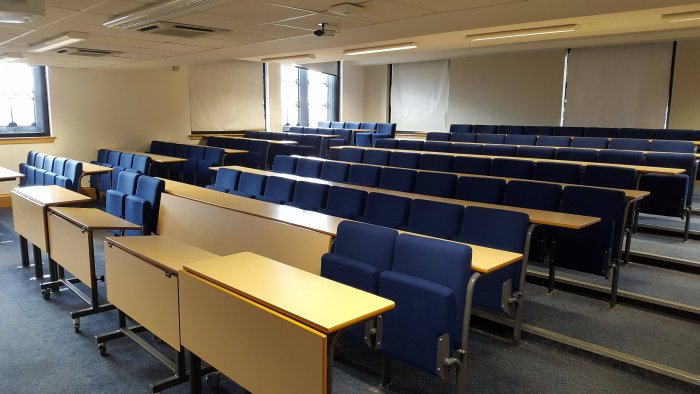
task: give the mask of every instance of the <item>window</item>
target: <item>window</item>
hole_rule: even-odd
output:
[[[45,68],[40,66],[32,66],[24,64],[0,64],[0,137],[48,136],[50,132],[48,118],[48,103],[46,85]]]
[[[338,119],[338,76],[291,65],[282,65],[281,70],[282,105],[284,121],[286,126],[315,126],[320,121],[332,121]]]

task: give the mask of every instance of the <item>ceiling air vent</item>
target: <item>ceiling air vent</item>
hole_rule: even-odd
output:
[[[122,52],[113,51],[97,49],[78,48],[70,47],[66,47],[56,50],[55,53],[68,55],[88,57],[99,57],[122,54]]]
[[[158,34],[187,38],[197,37],[205,35],[223,32],[227,32],[229,30],[208,27],[167,22],[155,22],[157,23],[148,24],[136,29],[134,29],[142,32]]]

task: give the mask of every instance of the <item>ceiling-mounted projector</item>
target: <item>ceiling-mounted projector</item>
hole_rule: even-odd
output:
[[[16,24],[29,22],[37,16],[43,16],[45,13],[45,4],[44,0],[0,0],[0,23],[11,23]]]
[[[313,34],[319,37],[326,36],[334,36],[335,33],[339,33],[340,31],[337,26],[331,25],[327,23],[319,23],[320,29],[314,30]]]

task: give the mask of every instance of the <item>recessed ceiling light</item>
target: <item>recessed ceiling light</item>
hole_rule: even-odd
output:
[[[666,14],[662,15],[661,19],[667,22],[672,22],[670,23],[679,22],[695,21],[700,20],[700,11],[692,11],[690,12],[676,13],[670,14]]]
[[[544,35],[565,33],[577,31],[578,25],[574,24],[569,25],[564,25],[536,28],[513,30],[479,34],[468,35],[464,38],[471,41],[479,41],[503,39],[521,37]]]
[[[283,62],[297,60],[312,60],[316,57],[312,54],[300,54],[298,55],[293,55],[277,57],[265,58],[261,58],[261,62],[267,63],[272,62]]]
[[[418,47],[417,43],[412,42],[410,43],[405,43],[380,46],[363,48],[351,49],[343,51],[343,55],[357,55],[375,53],[413,49]]]
[[[0,63],[6,63],[18,61],[24,59],[24,55],[17,53],[2,53],[4,54],[0,54]]]
[[[86,33],[76,32],[70,32],[61,36],[50,39],[34,45],[30,46],[28,50],[30,52],[45,52],[49,51],[83,41],[89,37]]]

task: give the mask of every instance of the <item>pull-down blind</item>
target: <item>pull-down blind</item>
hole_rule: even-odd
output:
[[[434,61],[396,64],[392,66],[391,103],[391,122],[397,123],[397,130],[427,131],[445,130],[449,88],[449,60],[444,60]]]

